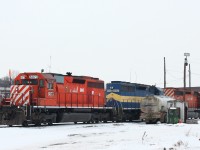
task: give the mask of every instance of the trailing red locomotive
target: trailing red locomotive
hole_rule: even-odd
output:
[[[0,124],[9,125],[21,125],[26,126],[29,124],[34,124],[39,125],[42,123],[48,123],[49,125],[53,123],[66,122],[90,122],[107,121],[115,119],[115,111],[111,108],[105,108],[106,99],[105,101],[104,81],[100,80],[100,79],[87,76],[72,76],[72,74],[68,72],[67,75],[58,74],[52,73],[34,73],[22,73],[17,76],[14,81],[14,85],[11,86],[10,101],[10,105],[4,105],[0,107]]]
[[[195,118],[199,117],[198,109],[200,108],[200,93],[189,89],[184,90],[183,88],[165,88],[164,91],[165,95],[173,98],[177,100],[179,100],[184,101],[188,103],[188,118]]]

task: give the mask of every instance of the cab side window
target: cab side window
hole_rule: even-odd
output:
[[[48,83],[48,89],[53,89],[53,83]]]
[[[39,83],[39,87],[43,88],[44,86],[44,80],[40,80]]]
[[[20,81],[18,80],[16,80],[15,83],[15,85],[20,85]]]

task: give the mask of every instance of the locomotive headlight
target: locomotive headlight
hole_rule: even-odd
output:
[[[30,75],[29,78],[32,79],[38,79],[38,76],[36,75]]]

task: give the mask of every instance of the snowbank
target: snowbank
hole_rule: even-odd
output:
[[[60,149],[80,149],[85,150],[92,149],[104,149],[113,150],[120,149],[127,150],[131,149],[150,150],[154,150],[173,149],[200,149],[200,125],[196,124],[165,124],[147,125],[143,123],[109,123],[105,124],[65,124],[52,126],[32,127],[25,128],[21,127],[10,127],[0,126],[1,138],[0,136],[1,149],[6,150],[23,150],[27,149],[32,150],[45,149],[51,149],[55,150]]]

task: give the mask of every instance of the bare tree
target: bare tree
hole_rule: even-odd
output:
[[[0,87],[10,87],[11,83],[10,78],[7,76],[6,76],[1,79],[0,80]]]

